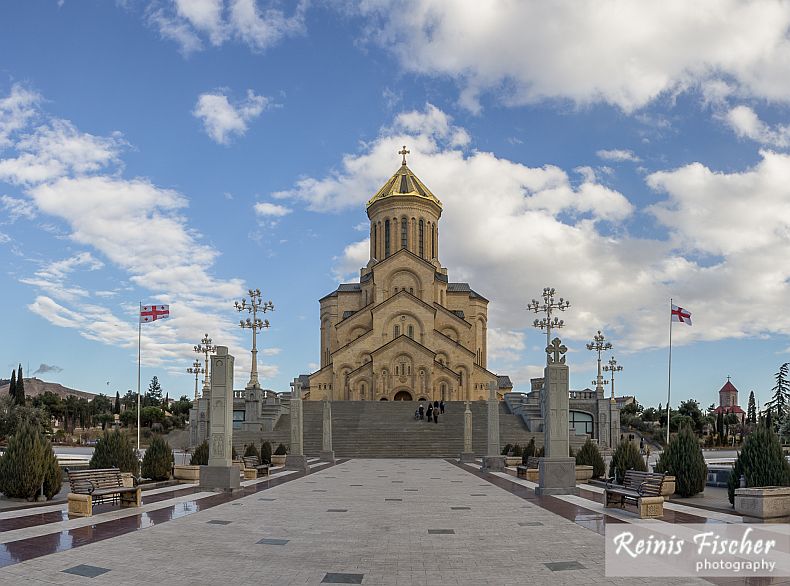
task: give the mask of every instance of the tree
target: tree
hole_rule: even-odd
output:
[[[16,385],[16,371],[12,370],[9,389],[9,395],[15,403]]]
[[[658,420],[659,413],[657,409],[653,407],[649,407],[643,411],[641,417],[643,421],[648,422],[653,422]]]
[[[747,411],[747,420],[749,424],[754,425],[757,423],[756,404],[755,400],[754,391],[752,390],[749,395]]]
[[[120,414],[120,423],[125,426],[131,426],[136,425],[137,421],[137,413],[136,409],[127,409]]]
[[[40,431],[38,427],[23,420],[14,434],[9,437],[7,450],[0,460],[0,489],[7,497],[33,499],[37,495],[44,479],[45,469],[45,453]]]
[[[190,461],[190,465],[207,465],[209,457],[209,448],[208,443],[205,439],[200,445],[196,447],[193,453]]]
[[[686,425],[681,428],[679,433],[671,440],[669,446],[661,455],[656,465],[656,471],[675,476],[676,482],[676,492],[684,497],[692,496],[704,490],[707,474],[707,467],[696,435],[690,426]]]
[[[700,410],[698,401],[693,399],[689,399],[680,403],[678,410],[679,415],[690,417],[693,423],[694,431],[700,432],[702,428],[702,421],[703,415],[701,410]]]
[[[144,455],[142,463],[142,476],[157,481],[169,479],[173,464],[173,455],[171,447],[167,442],[157,435],[152,440]]]
[[[724,415],[721,410],[717,415],[716,425],[716,429],[718,436],[719,445],[724,445],[723,441],[724,437]]]
[[[141,426],[146,427],[151,427],[155,423],[162,423],[165,417],[163,411],[157,407],[149,406],[141,409],[140,420]]]
[[[103,436],[99,439],[95,447],[93,455],[89,463],[89,468],[93,469],[108,468],[119,468],[121,472],[129,472],[136,476],[139,474],[139,464],[137,454],[126,435],[117,430],[110,432],[105,431]]]
[[[785,362],[781,365],[778,372],[775,375],[776,385],[771,389],[775,392],[772,398],[765,406],[771,410],[776,410],[777,419],[780,423],[786,414],[788,406],[788,401],[790,401],[790,381],[788,381],[788,369],[790,369],[790,363]]]
[[[631,441],[625,440],[619,443],[615,450],[610,463],[609,472],[609,477],[615,477],[618,482],[622,483],[626,471],[630,469],[641,471],[647,471],[647,467],[645,462],[637,447]]]
[[[605,473],[605,463],[596,444],[588,437],[587,439],[575,457],[576,463],[578,465],[588,465],[593,467],[593,478],[601,478]]]
[[[790,486],[790,467],[782,452],[782,448],[776,435],[770,428],[760,425],[746,438],[743,447],[736,460],[728,482],[728,495],[730,503],[734,503],[735,489],[740,486],[740,477],[744,476],[747,487],[782,486]]]
[[[162,389],[157,376],[154,376],[150,382],[148,390],[145,394],[145,406],[151,406],[155,407],[160,405],[162,401]]]
[[[116,393],[116,397],[114,405],[113,414],[120,414],[121,410],[121,406],[120,395],[118,391]]]
[[[44,461],[43,493],[47,500],[52,500],[60,491],[62,484],[62,471],[55,455],[51,443],[46,437],[43,441]]]
[[[90,402],[91,412],[93,415],[97,415],[105,413],[112,413],[113,409],[113,402],[109,397],[103,394],[98,394]]]
[[[24,382],[22,368],[21,363],[19,363],[14,398],[17,405],[25,405],[25,400],[26,400],[24,388]]]

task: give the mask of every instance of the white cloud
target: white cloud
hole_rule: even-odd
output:
[[[639,162],[642,160],[630,150],[618,149],[611,150],[598,150],[595,155],[604,160],[616,162],[630,161],[635,162]]]
[[[284,206],[267,202],[259,202],[254,205],[254,210],[257,215],[264,216],[282,217],[292,212],[291,209]]]
[[[21,278],[20,282],[38,287],[56,298],[73,302],[80,298],[88,296],[88,292],[82,287],[67,284],[68,276],[77,269],[84,269],[88,271],[95,271],[103,268],[104,264],[92,256],[90,252],[82,252],[68,258],[44,264],[40,269],[36,271],[33,277]]]
[[[754,110],[746,106],[741,105],[730,109],[725,116],[726,122],[739,137],[749,139],[765,145],[783,148],[790,146],[790,125],[777,125],[773,128],[758,118]]]
[[[12,144],[14,134],[26,127],[36,114],[37,107],[41,100],[41,96],[37,93],[26,88],[20,84],[14,84],[8,96],[0,99],[0,150]]]
[[[150,4],[146,12],[149,24],[158,30],[162,37],[177,43],[182,53],[186,56],[203,48],[202,38],[206,37],[213,46],[218,47],[232,40],[242,42],[255,51],[263,51],[287,37],[304,33],[304,21],[307,4],[306,0],[291,3],[293,13],[287,14],[274,6],[275,2],[267,2],[268,6],[262,9],[257,0],[166,0],[162,2],[155,1]]]
[[[0,244],[5,244],[9,242],[10,242],[11,238],[6,234],[2,232],[0,232]]]
[[[0,196],[0,202],[7,213],[8,217],[12,222],[19,218],[34,219],[36,215],[35,207],[27,200],[15,198],[5,195]]]
[[[785,102],[790,101],[790,77],[785,73],[790,65],[790,38],[786,35],[790,21],[789,2],[740,2],[736,0],[667,0],[655,3],[633,2],[628,0],[556,2],[525,1],[457,2],[434,0],[355,0],[345,5],[365,19],[366,38],[394,53],[403,69],[420,74],[455,78],[461,86],[461,104],[478,111],[481,93],[496,94],[505,104],[521,104],[551,99],[569,100],[576,104],[611,103],[629,113],[663,96],[701,86],[710,93],[720,96],[725,81],[734,93]]]
[[[489,300],[489,352],[492,370],[510,371],[510,365],[532,345],[544,346],[542,334],[530,326],[534,317],[524,306],[548,284],[572,302],[563,336],[570,341],[587,341],[590,333],[602,328],[617,347],[632,351],[666,345],[666,307],[671,296],[695,313],[695,327],[676,332],[677,345],[696,339],[715,340],[773,332],[790,333],[790,318],[783,309],[790,292],[790,267],[784,259],[790,231],[790,192],[790,156],[764,152],[762,164],[742,173],[722,174],[697,164],[648,176],[648,185],[668,197],[658,205],[638,211],[625,196],[596,182],[593,173],[575,188],[566,171],[550,165],[534,169],[485,152],[464,153],[437,136],[433,128],[415,126],[412,135],[394,126],[366,145],[359,154],[343,156],[339,169],[322,178],[306,178],[278,196],[304,201],[309,209],[329,212],[363,205],[399,166],[398,149],[406,143],[412,151],[409,165],[444,204],[440,228],[440,258],[452,281],[466,281]],[[350,243],[336,259],[336,277],[350,279],[368,260],[368,240]],[[629,236],[623,222],[644,210],[654,215],[669,232],[668,240]],[[521,367],[520,373],[538,372],[538,365]]]
[[[269,102],[268,98],[254,94],[253,90],[248,90],[246,99],[232,104],[222,91],[201,94],[193,111],[193,115],[202,121],[206,132],[215,142],[225,145],[229,144],[233,135],[242,136],[247,132],[247,123],[258,117],[267,106]]]

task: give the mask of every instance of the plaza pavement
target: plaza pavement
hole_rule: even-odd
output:
[[[599,491],[591,487],[580,496],[536,497],[530,483],[507,474],[483,474],[476,465],[462,465],[452,460],[347,460],[333,466],[312,461],[311,475],[279,470],[268,479],[246,482],[244,491],[232,495],[203,492],[191,485],[144,492],[143,509],[122,509],[103,505],[93,518],[68,520],[60,506],[0,513],[0,584],[220,584],[224,586],[317,584],[326,583],[457,585],[581,584],[634,584],[636,580],[604,577],[604,540],[602,533],[606,524],[632,521],[635,515],[601,508]],[[667,522],[699,521],[698,509],[667,503]],[[705,584],[700,580],[636,579],[639,584]],[[732,522],[733,515],[725,515],[714,522]]]

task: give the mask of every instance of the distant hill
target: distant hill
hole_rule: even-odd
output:
[[[90,400],[96,396],[95,394],[66,387],[58,383],[46,382],[34,377],[32,378],[23,378],[24,382],[25,396],[30,397],[39,395],[49,391],[63,398],[69,395],[72,395]],[[7,395],[9,391],[10,381],[3,379],[0,383],[0,396]]]

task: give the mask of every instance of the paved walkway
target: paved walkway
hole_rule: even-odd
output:
[[[602,511],[590,498],[536,498],[529,487],[506,475],[483,475],[474,468],[443,460],[350,460],[334,466],[318,465],[310,475],[281,471],[268,480],[249,482],[243,492],[232,495],[199,492],[194,486],[148,494],[142,509],[110,509],[89,519],[65,519],[57,506],[32,515],[17,511],[0,515],[0,584],[76,583],[107,582],[115,584],[176,584],[279,585],[324,583],[509,585],[524,584],[633,584],[633,580],[604,577],[602,528],[606,522],[624,522]],[[704,582],[659,580],[655,584],[687,584]]]

